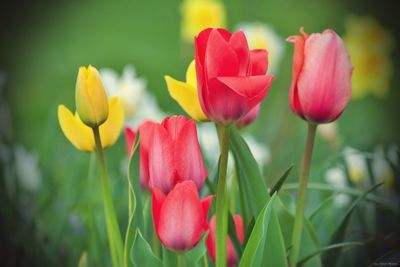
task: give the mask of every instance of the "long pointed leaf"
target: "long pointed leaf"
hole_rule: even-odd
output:
[[[334,232],[331,238],[330,245],[333,245],[337,243],[341,243],[345,240],[345,235],[348,224],[349,224],[352,213],[359,202],[363,199],[371,192],[383,184],[382,182],[371,187],[355,200],[347,211],[343,219]],[[340,248],[336,248],[331,250],[326,251],[323,255],[323,265],[328,267],[335,266],[338,260],[341,249]]]
[[[137,267],[147,266],[156,267],[162,267],[162,263],[161,262],[154,254],[150,246],[146,240],[143,237],[139,229],[137,229],[134,241],[131,250],[131,262],[132,260],[134,266]]]
[[[272,196],[274,193],[279,191],[289,175],[294,165],[290,165],[288,168],[278,180],[274,186],[272,188],[270,192],[270,196]]]

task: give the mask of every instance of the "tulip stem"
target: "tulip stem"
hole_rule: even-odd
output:
[[[96,146],[96,153],[99,161],[101,178],[103,196],[105,215],[106,224],[109,243],[113,266],[118,267],[122,266],[123,253],[123,249],[122,240],[118,223],[116,215],[113,204],[112,197],[110,189],[109,180],[107,175],[105,162],[103,152],[100,136],[99,129],[97,125],[92,128]]]
[[[315,136],[317,126],[316,124],[308,123],[308,129],[307,138],[302,167],[299,178],[298,196],[296,210],[295,219],[293,228],[292,239],[292,247],[290,251],[290,260],[291,266],[296,266],[299,253],[303,224],[304,211],[305,207],[306,196],[308,177],[311,161]]]
[[[177,266],[180,267],[185,267],[186,265],[185,260],[185,256],[184,252],[180,252],[178,253],[177,254]]]
[[[216,267],[226,267],[226,251],[227,229],[227,216],[228,210],[226,198],[226,178],[228,158],[229,142],[229,128],[226,126],[217,125],[218,130],[220,145],[221,154],[219,164],[218,178],[217,185],[216,208]]]

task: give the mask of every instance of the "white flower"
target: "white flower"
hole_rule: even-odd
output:
[[[374,151],[373,160],[371,165],[373,176],[375,180],[375,182],[384,182],[385,187],[388,189],[392,189],[394,184],[394,174],[392,169],[389,163],[386,159],[384,150],[382,146],[378,146]]]
[[[360,183],[365,179],[368,177],[368,171],[365,158],[360,151],[350,147],[346,147],[343,152],[344,157],[348,170],[351,181],[355,183],[356,184]]]
[[[400,153],[399,146],[397,145],[393,144],[389,146],[387,154],[388,154],[388,158],[395,166],[399,166],[399,157]]]
[[[219,143],[215,126],[213,123],[200,123],[202,124],[197,124],[197,129],[199,141],[201,147],[203,152],[203,154],[207,160],[207,161],[211,163],[218,162],[219,156],[220,154]]]
[[[161,121],[165,114],[160,109],[154,96],[150,94],[146,87],[147,87],[146,79],[137,77],[135,68],[129,65],[125,67],[121,76],[119,76],[117,72],[111,69],[107,68],[100,70],[101,77],[104,85],[107,91],[108,96],[118,96],[122,101],[124,106],[126,123],[129,126],[136,129],[143,121],[148,120]]]
[[[317,130],[320,136],[330,144],[334,145],[335,146],[337,142],[338,134],[338,125],[336,121],[333,122],[324,124],[322,124],[318,125]]]
[[[38,165],[39,157],[37,153],[31,151],[27,151],[22,145],[17,145],[14,150],[15,156],[15,164],[16,172],[19,183],[21,187],[28,191],[33,192],[38,191],[41,185],[42,179],[42,175]]]
[[[346,186],[346,176],[345,172],[342,168],[338,167],[335,167],[328,169],[325,174],[325,180],[330,184],[335,186],[336,187],[341,188],[345,188]],[[349,195],[342,193],[338,193],[334,198],[334,205],[338,207],[342,207],[347,205],[349,203],[351,199]]]
[[[285,42],[275,31],[272,26],[264,23],[258,22],[254,23],[244,22],[237,25],[236,29],[243,30],[247,38],[250,49],[267,49],[268,53],[268,59],[269,63],[268,72],[271,73],[276,73],[277,71],[283,55]]]

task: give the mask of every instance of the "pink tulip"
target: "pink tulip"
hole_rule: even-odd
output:
[[[185,181],[176,185],[172,191],[166,196],[157,188],[152,188],[152,211],[155,230],[161,243],[168,248],[177,251],[183,251],[188,250],[196,246],[202,235],[208,229],[207,220],[207,216],[210,205],[214,195],[209,196],[202,200],[199,199],[197,188],[193,181]]]
[[[135,141],[136,137],[136,132],[130,128],[128,127],[126,128],[125,129],[125,134],[126,146],[128,157],[132,153],[133,145]]]
[[[190,180],[194,181],[199,191],[202,187],[205,179],[208,175],[204,165],[197,135],[196,126],[194,121],[183,116],[174,116],[165,118],[161,124],[149,121],[144,122],[139,128],[140,136],[140,180],[142,188],[147,189],[147,188],[156,187],[166,194],[173,189],[176,183],[186,180]]]
[[[326,123],[336,120],[344,110],[351,97],[351,78],[353,67],[347,50],[341,38],[332,30],[326,30],[322,33],[315,33],[308,35],[301,28],[300,31],[303,36],[290,36],[287,41],[295,43],[295,47],[293,65],[293,78],[290,91],[290,105],[293,112],[305,120],[315,123]]]
[[[208,236],[206,240],[206,245],[211,258],[215,263],[216,255],[216,217],[214,214],[210,220],[209,227],[210,231]],[[227,238],[227,266],[235,266],[238,262],[238,257],[232,242],[229,236]],[[244,239],[243,228],[243,223],[242,218],[238,215],[234,215],[233,218],[235,225],[237,235],[240,243],[243,243]]]
[[[201,32],[195,39],[195,52],[197,83],[199,98],[202,109],[209,119],[218,123],[225,124],[235,122],[244,116],[264,99],[274,77],[266,75],[268,64],[268,58],[267,51],[262,49],[254,50],[249,50],[248,44],[245,36],[242,31],[231,33],[224,29],[215,29],[209,28]]]
[[[249,113],[248,113],[243,117],[239,120],[237,121],[236,126],[239,128],[244,127],[250,124],[256,119],[259,114],[261,107],[261,105],[259,104],[252,109],[251,109]]]

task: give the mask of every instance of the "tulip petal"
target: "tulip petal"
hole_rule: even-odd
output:
[[[218,77],[217,79],[220,81],[232,90],[238,94],[244,97],[251,99],[257,97],[261,97],[261,99],[265,97],[268,91],[273,80],[273,76],[259,75],[258,76],[240,77]]]
[[[197,89],[188,83],[184,83],[176,80],[169,76],[164,76],[166,81],[169,93],[173,99],[177,101],[187,114],[196,120],[205,120],[206,117],[200,105]]]
[[[63,105],[58,105],[58,117],[59,123],[64,134],[69,141],[79,150],[89,152],[94,151],[95,147],[93,135],[91,129],[85,125],[76,117],[72,114],[70,110]]]
[[[150,175],[149,174],[149,151],[150,145],[152,138],[154,126],[155,128],[157,124],[151,121],[146,121],[141,124],[139,128],[140,136],[140,144],[139,142],[140,150],[140,182],[141,186],[143,189],[147,189],[149,184]]]
[[[186,83],[190,85],[194,88],[197,94],[197,86],[196,75],[196,71],[195,60],[192,60],[187,69],[186,74]]]
[[[328,122],[337,118],[343,111],[351,96],[351,80],[352,66],[345,46],[342,40],[337,36],[335,32],[328,30],[321,34],[314,34],[310,35],[306,42],[304,49],[304,63],[301,75],[298,80],[298,94],[305,116],[310,120],[316,122]]]
[[[243,31],[238,31],[233,33],[229,41],[229,44],[235,52],[238,60],[239,71],[238,75],[240,76],[244,76],[247,74],[248,66],[249,66],[250,54],[248,45],[246,37]],[[219,75],[222,76],[224,75]]]
[[[124,111],[122,103],[118,97],[112,97],[109,101],[109,114],[107,119],[99,128],[101,140],[103,148],[111,147],[117,140],[119,136],[123,126],[124,120]]]
[[[153,188],[151,189],[152,195],[152,210],[154,226],[156,230],[156,231],[158,235],[158,231],[157,231],[159,223],[160,214],[164,200],[165,200],[165,195],[157,188]]]
[[[202,205],[204,218],[207,218],[208,216],[209,209],[211,205],[212,200],[217,196],[215,195],[211,195],[209,196],[208,196],[201,200],[201,203]]]
[[[172,140],[169,136],[166,130],[160,124],[155,124],[153,128],[152,137],[149,143],[148,152],[149,183],[149,187],[157,187],[166,194],[171,190],[176,183],[178,178],[175,174],[174,165],[174,148]]]
[[[164,245],[177,251],[183,251],[194,247],[199,241],[204,230],[205,219],[203,216],[203,209],[199,199],[196,186],[192,181],[186,181],[176,185],[174,189],[168,195],[165,199],[159,216],[158,231],[158,235],[161,241]]]
[[[203,162],[202,155],[198,139],[195,122],[192,120],[188,120],[184,125],[180,131],[177,140],[174,150],[175,150],[175,167],[178,175],[181,179],[190,180],[194,181],[199,191],[201,189],[206,178],[208,174]]]
[[[219,76],[233,76],[238,75],[239,71],[239,61],[235,51],[227,41],[223,37],[217,29],[213,29],[210,33],[206,50],[204,65],[206,69],[207,75],[207,79]],[[209,88],[209,90],[213,90],[213,88]]]
[[[125,132],[126,146],[128,157],[131,155],[133,147],[136,137],[136,132],[131,129],[132,128],[127,127],[126,129],[125,127]]]
[[[266,50],[264,49],[257,49],[250,51],[250,60],[249,71],[248,75],[250,76],[255,75],[266,75],[268,68],[268,54]]]

